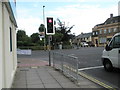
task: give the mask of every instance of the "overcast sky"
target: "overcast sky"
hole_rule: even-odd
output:
[[[92,28],[97,24],[103,23],[107,18],[109,18],[111,13],[113,13],[114,16],[118,16],[118,4],[119,0],[58,0],[60,1],[54,0],[17,0],[17,17],[18,29],[22,29],[26,31],[27,35],[29,35],[29,36],[33,33],[34,33],[38,32],[38,28],[43,22],[43,6],[45,6],[44,11],[45,9],[45,17],[50,17],[48,16],[54,17],[55,21],[58,17],[61,21],[64,21],[66,25],[66,26],[70,26],[75,25],[71,31],[71,33],[76,33],[74,34],[78,35],[82,32],[85,33],[92,32]]]

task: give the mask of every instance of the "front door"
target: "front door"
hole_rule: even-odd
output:
[[[96,47],[98,47],[98,39],[95,39]]]

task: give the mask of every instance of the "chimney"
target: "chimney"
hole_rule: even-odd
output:
[[[113,18],[113,14],[110,14],[110,18]]]

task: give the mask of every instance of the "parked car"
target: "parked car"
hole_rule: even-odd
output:
[[[104,69],[107,71],[112,71],[114,67],[119,68],[120,68],[120,33],[118,33],[114,35],[111,40],[106,46],[102,54],[102,62],[104,66]]]
[[[88,43],[84,42],[81,42],[83,48],[84,47],[88,47],[89,46]]]

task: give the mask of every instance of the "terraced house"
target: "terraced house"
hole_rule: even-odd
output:
[[[10,88],[12,84],[13,80],[16,70],[17,66],[17,62],[16,47],[16,31],[17,25],[15,17],[15,7],[16,9],[15,2],[16,4],[15,0],[0,0],[0,90],[3,88]]]
[[[98,24],[95,26],[94,27],[93,29],[92,27],[92,40],[95,46],[104,46],[109,42],[113,35],[119,32],[120,32],[120,16],[113,16],[113,14],[110,14],[110,18],[107,19],[104,23]]]

